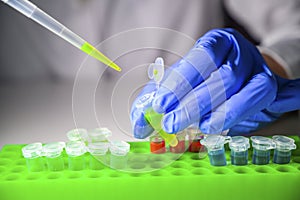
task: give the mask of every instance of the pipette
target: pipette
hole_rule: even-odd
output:
[[[121,71],[121,68],[108,58],[99,51],[96,48],[76,34],[50,16],[29,1],[25,0],[2,0],[2,1],[15,9],[24,15],[46,28],[70,43],[82,51],[93,57],[117,71]]]

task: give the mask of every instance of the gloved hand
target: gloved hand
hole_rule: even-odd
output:
[[[277,80],[278,88],[278,93],[276,98],[271,104],[271,105],[259,112],[253,115],[249,116],[244,120],[230,128],[230,130],[228,134],[232,136],[241,134],[242,133],[248,133],[256,130],[265,126],[269,124],[280,117],[283,113],[292,111],[300,108],[300,79],[292,80],[287,80],[279,77],[275,75]]]
[[[196,42],[195,46],[190,50],[186,56],[168,69],[161,86],[158,91],[155,91],[155,85],[150,82],[144,89],[133,105],[131,114],[134,136],[138,138],[143,138],[149,135],[153,130],[144,119],[143,113],[145,109],[151,106],[159,113],[165,113],[162,123],[163,129],[169,133],[175,133],[196,122],[204,133],[218,133],[238,125],[267,108],[272,106],[278,108],[275,98],[276,98],[278,85],[281,86],[276,79],[265,63],[261,55],[255,47],[236,31],[231,29],[217,29],[208,32]],[[149,93],[151,97],[143,106],[138,106],[143,100]],[[249,129],[238,128],[237,131],[244,133],[253,129]]]

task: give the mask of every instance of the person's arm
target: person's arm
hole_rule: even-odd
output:
[[[269,68],[273,71],[272,72],[281,77],[284,78],[288,79],[289,78],[286,71],[285,70],[283,66],[279,63],[271,56],[267,54],[262,53],[262,55]]]
[[[239,22],[250,35],[260,42],[259,49],[271,70],[276,74],[281,77],[289,79],[295,79],[300,78],[300,15],[300,0],[267,0],[263,1],[257,0],[248,1],[230,0],[225,1],[226,8],[235,21]]]

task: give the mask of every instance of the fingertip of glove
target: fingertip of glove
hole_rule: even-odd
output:
[[[143,139],[149,136],[153,131],[152,127],[148,125],[146,126],[135,126],[133,130],[133,136],[137,139]]]
[[[160,113],[160,114],[165,112],[165,110],[163,106],[161,106],[161,99],[157,98],[152,102],[152,108],[153,108],[155,112]]]

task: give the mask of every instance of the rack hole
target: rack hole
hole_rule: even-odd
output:
[[[143,163],[132,163],[130,166],[130,168],[135,169],[142,169],[146,167],[147,166]]]
[[[216,174],[228,174],[229,172],[229,170],[225,168],[217,168],[219,169],[215,169],[213,172]]]
[[[129,158],[129,162],[146,162],[148,159],[149,158],[145,155],[136,155],[133,157]]]
[[[165,160],[163,156],[157,155],[152,155],[154,156],[150,159],[153,161],[164,161]]]
[[[206,175],[210,173],[208,170],[204,169],[196,169],[191,172],[195,175]]]
[[[192,166],[197,168],[202,167],[206,167],[207,165],[203,162],[197,161],[199,162],[196,162],[192,163]]]
[[[287,173],[285,172],[290,172],[294,171],[294,169],[290,167],[286,166],[281,166],[276,168],[277,171]]]
[[[10,181],[14,181],[18,179],[19,179],[20,176],[15,174],[13,175],[8,175],[5,179],[5,180]]]
[[[259,167],[255,169],[256,172],[261,173],[269,173],[271,170],[267,167]]]
[[[3,165],[1,166],[9,165],[11,162],[11,160],[6,158],[2,158],[4,159],[0,159],[0,166]]]
[[[93,173],[89,173],[88,176],[90,178],[96,178],[100,177],[100,174],[95,172]]]
[[[159,169],[164,167],[164,163],[162,162],[153,162],[150,166],[150,167],[155,169]]]
[[[59,173],[53,173],[49,174],[47,178],[50,179],[57,179],[61,177],[61,174]]]
[[[188,173],[184,170],[176,170],[172,172],[173,175],[180,176],[186,175]]]
[[[76,179],[81,177],[82,176],[81,173],[72,172],[74,173],[70,173],[67,177],[71,179]]]
[[[162,176],[164,173],[160,170],[155,171],[151,172],[151,176]]]
[[[26,165],[26,160],[24,159],[20,159],[16,161],[15,164],[18,165]]]
[[[16,167],[11,170],[11,172],[17,173],[21,172],[25,170],[25,167],[23,167],[19,166],[21,167]]]
[[[176,168],[185,168],[186,166],[184,163],[176,162],[172,164],[171,167]]]
[[[40,178],[40,175],[36,174],[30,174],[25,178],[28,180],[35,180]]]
[[[234,172],[240,174],[245,174],[249,172],[249,169],[247,168],[239,167],[235,169],[234,168]]]

